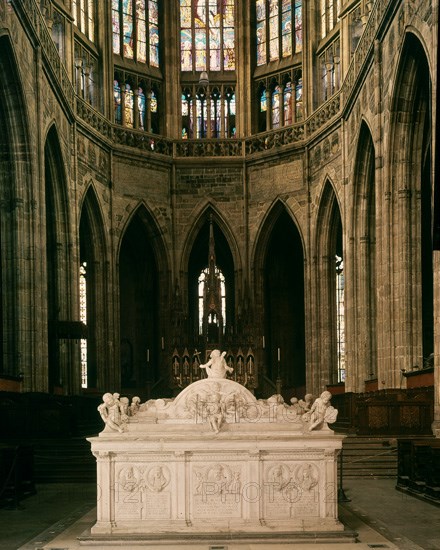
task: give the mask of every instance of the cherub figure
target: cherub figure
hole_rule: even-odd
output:
[[[130,415],[133,416],[139,411],[141,399],[137,396],[132,397],[132,401],[130,407]]]
[[[110,393],[105,393],[102,398],[104,402],[98,406],[98,411],[100,414],[107,427],[113,430],[117,431],[121,433],[124,431],[123,425],[123,420],[121,415],[119,399]]]
[[[316,399],[312,406],[310,410],[310,422],[309,431],[311,431],[319,427],[319,428],[323,427],[325,423],[331,423],[335,422],[338,412],[335,408],[330,405],[330,401],[332,396],[329,391],[324,391],[319,398]]]
[[[120,402],[120,406],[121,418],[122,422],[126,422],[128,420],[129,410],[129,399],[126,397],[121,397],[119,401]]]
[[[303,409],[300,404],[298,398],[294,397],[293,396],[290,400],[291,406],[290,406],[292,410],[296,412],[297,415],[300,415],[304,413]]]
[[[298,403],[302,409],[303,414],[304,413],[310,411],[313,401],[313,395],[311,394],[307,394],[304,396],[304,400],[300,399]]]
[[[209,361],[206,364],[200,365],[200,368],[206,369],[207,374],[208,378],[218,378],[222,379],[226,378],[227,372],[232,373],[234,369],[228,366],[225,359],[226,352],[225,351],[221,353],[219,349],[215,349],[211,352]]]
[[[220,393],[216,392],[211,395],[211,398],[207,405],[208,421],[213,431],[217,434],[219,432],[224,420],[224,411]]]

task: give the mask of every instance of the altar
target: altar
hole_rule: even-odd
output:
[[[336,418],[337,411],[330,405],[330,394],[325,391],[307,412],[285,403],[280,395],[275,395],[266,400],[258,400],[246,388],[234,381],[213,375],[190,385],[174,399],[157,399],[142,403],[134,397],[132,403],[117,394],[105,394],[100,409],[106,427],[99,435],[88,439],[97,461],[97,519],[88,539],[117,542],[131,536],[143,540],[183,540],[187,537],[225,537],[249,541],[280,540],[347,540],[347,534],[338,519],[337,502],[337,457],[342,445],[343,436],[335,434],[327,425]]]

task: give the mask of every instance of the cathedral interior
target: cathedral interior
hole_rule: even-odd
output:
[[[5,0],[0,3],[0,294],[0,399],[5,437],[67,434],[89,424],[105,391],[147,399],[173,396],[204,375],[201,367],[213,349],[223,350],[233,378],[259,397],[281,394],[286,402],[328,389],[339,412],[337,426],[360,434],[440,437],[440,195],[437,93],[438,3],[431,0]]]

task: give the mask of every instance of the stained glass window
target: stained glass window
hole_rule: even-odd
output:
[[[205,308],[205,302],[207,294],[205,291],[205,286],[207,283],[209,273],[209,269],[205,268],[199,275],[198,282],[199,326],[199,333],[203,334],[203,320]],[[221,312],[224,328],[226,325],[226,291],[225,278],[221,270],[215,265],[215,274],[220,283]],[[216,322],[216,315],[213,313],[214,317],[210,322]]]
[[[184,90],[181,97],[182,113],[182,139],[187,139],[192,138],[192,124],[193,120],[192,115],[192,110],[193,108],[190,90]]]
[[[234,0],[180,0],[180,31],[181,71],[230,71],[235,70],[235,7]]]
[[[262,65],[268,62],[273,61],[290,56],[302,50],[302,0],[255,0],[256,18],[256,41],[257,65]]]
[[[295,116],[297,121],[303,120],[303,91],[302,76],[299,75],[295,84]]]
[[[213,88],[209,93],[203,88],[194,85],[185,87],[182,91],[181,100],[182,126],[182,139],[199,138],[213,138],[236,137],[236,129],[235,122],[236,116],[235,93],[232,87],[219,85]]]
[[[280,91],[281,91],[280,86],[276,86],[272,93],[272,128],[276,129],[280,127]]]
[[[130,84],[126,83],[125,87],[124,104],[125,126],[129,127],[133,127],[134,121],[133,115],[134,113],[134,95],[132,90]]]
[[[265,112],[267,111],[267,102],[266,91],[264,88],[261,93],[260,100],[260,111]]]
[[[146,97],[144,92],[142,88],[140,86],[138,89],[138,108],[139,124],[139,128],[143,130],[145,130],[146,117]]]
[[[226,137],[232,138],[236,138],[236,127],[235,122],[236,106],[235,93],[230,89],[226,91],[226,98],[225,121],[225,133]]]
[[[95,38],[95,0],[73,0],[72,5],[72,14],[74,21],[74,23],[81,32],[87,36],[87,38],[93,42]]]
[[[114,111],[115,123],[120,124],[122,124],[122,112],[121,103],[122,105],[121,88],[119,82],[116,80],[114,80]]]
[[[87,262],[82,262],[80,266],[79,277],[79,289],[80,311],[80,321],[87,325],[87,287],[86,283],[87,267]],[[81,339],[80,342],[81,364],[81,384],[83,388],[87,388],[87,339]]]
[[[345,315],[344,292],[344,264],[342,256],[335,255],[336,273],[336,307],[337,347],[338,377],[338,382],[345,382]]]
[[[159,67],[159,37],[158,4],[157,0],[112,0],[113,49],[113,53],[123,56],[126,59],[132,59],[140,63],[148,63],[152,66]]]
[[[285,84],[283,96],[283,103],[284,121],[284,125],[291,125],[293,121],[292,110],[292,84],[290,81]]]

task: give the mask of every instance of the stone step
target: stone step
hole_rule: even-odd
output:
[[[34,457],[35,477],[37,483],[58,482],[96,482],[96,458],[91,454],[90,445],[82,436],[77,438],[47,439],[34,441]]]
[[[392,438],[387,438],[360,436],[348,436],[343,440],[342,455],[343,477],[348,478],[393,477],[397,477],[397,441]]]

